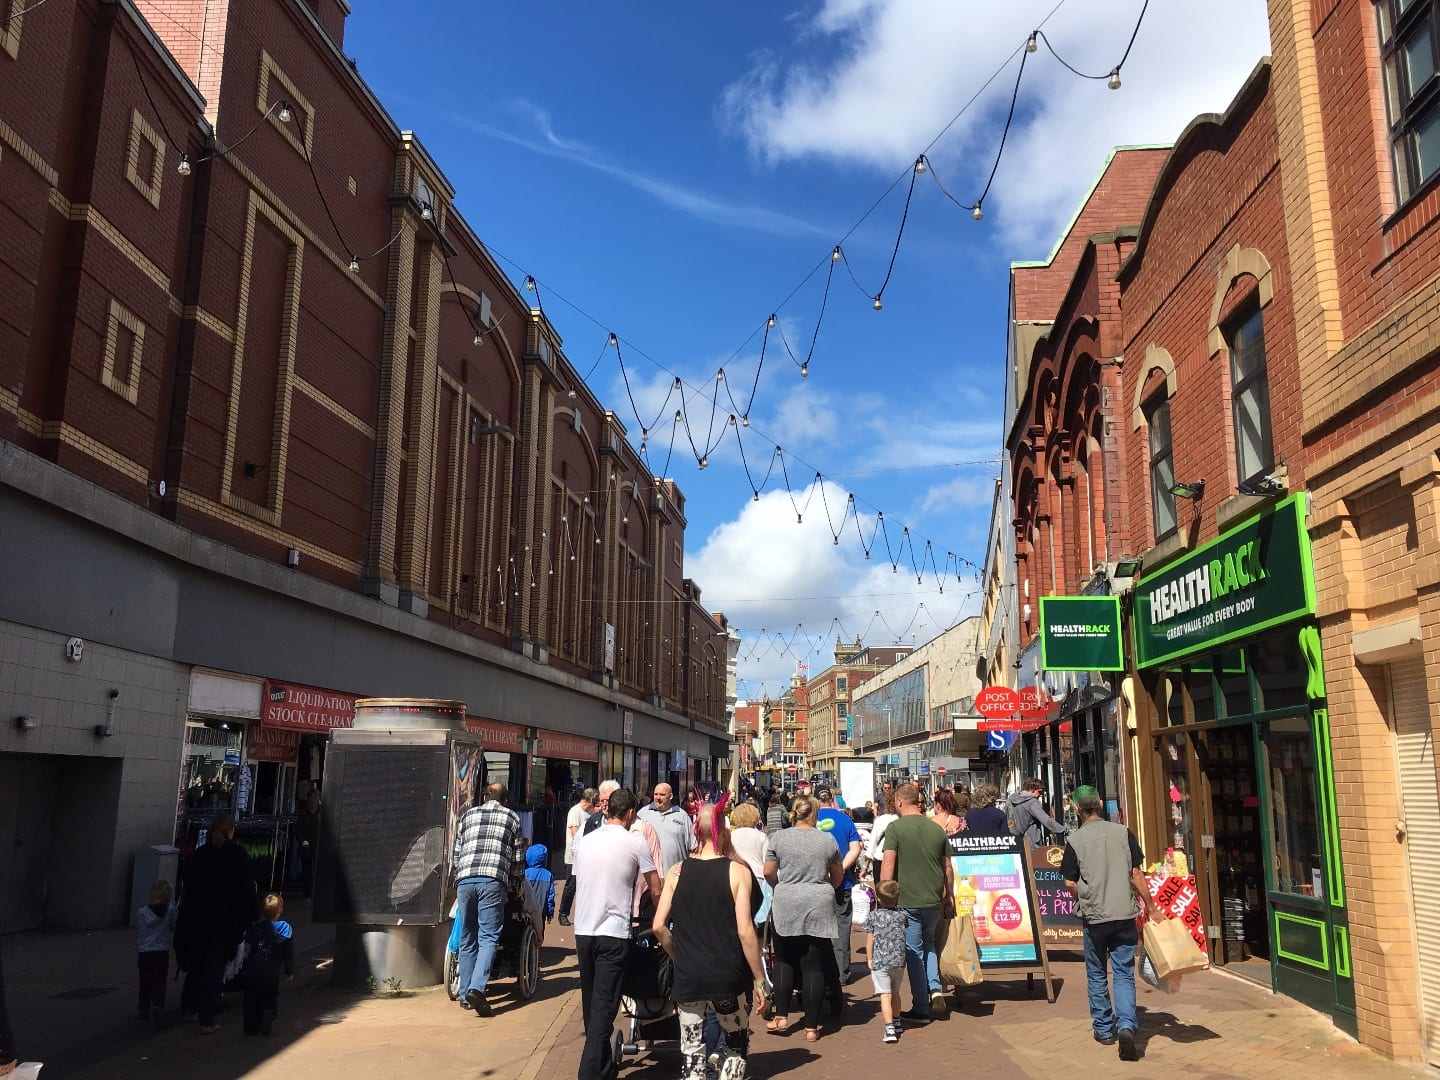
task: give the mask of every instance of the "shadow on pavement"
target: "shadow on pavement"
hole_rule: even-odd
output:
[[[1143,1052],[1151,1039],[1162,1038],[1178,1044],[1196,1043],[1221,1039],[1220,1035],[1204,1025],[1185,1023],[1170,1013],[1147,1009],[1142,1006],[1137,1009],[1139,1024],[1137,1043]]]

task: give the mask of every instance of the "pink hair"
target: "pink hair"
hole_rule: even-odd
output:
[[[704,804],[699,809],[694,820],[694,834],[698,845],[704,846],[708,841],[718,856],[731,857],[732,851],[727,820],[717,805]]]

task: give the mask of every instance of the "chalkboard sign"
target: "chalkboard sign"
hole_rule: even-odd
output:
[[[973,915],[981,968],[1016,968],[1034,970],[1044,962],[1041,934],[1042,923],[1037,915],[1034,892],[1023,839],[1008,835],[980,835],[964,832],[950,837],[955,884],[956,913]]]
[[[1042,939],[1048,946],[1079,949],[1083,948],[1083,931],[1081,921],[1076,912],[1077,901],[1066,889],[1060,868],[1065,848],[1059,845],[1032,848],[1030,852],[1030,864],[1036,900],[1042,918]]]

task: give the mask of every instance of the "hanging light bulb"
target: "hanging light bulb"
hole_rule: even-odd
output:
[[[607,347],[611,347],[618,348],[618,340],[617,336],[613,331],[609,335],[607,343]]]
[[[777,316],[773,312],[769,317],[767,323],[767,328],[775,328],[777,321]]]
[[[1110,74],[1107,84],[1110,90],[1117,90],[1121,88],[1120,68],[1116,67]]]
[[[642,456],[647,454],[647,448],[646,444],[643,440],[639,448],[639,452]]]
[[[983,218],[983,212],[981,204],[978,200],[972,209],[972,219],[976,221],[981,221]]]
[[[678,424],[682,421],[682,415],[681,411],[677,409],[674,415],[674,422]]]
[[[642,427],[642,442],[648,441],[649,433],[647,427]]]
[[[873,310],[877,311],[881,311],[883,307],[882,299],[878,294],[874,299],[872,306]]]
[[[698,461],[698,467],[701,471],[708,467],[708,457],[702,456]]]
[[[1034,54],[1038,48],[1038,31],[1032,31],[1027,40],[1025,47],[1025,51],[1030,54]]]
[[[760,497],[758,490],[753,490],[752,488],[753,494],[752,501],[757,502],[759,501]]]
[[[728,425],[732,427],[736,426],[736,418],[735,414],[730,414],[728,418]]]
[[[718,382],[723,382],[725,378],[725,374],[723,368],[717,371],[716,380]]]
[[[749,418],[747,413],[741,417],[741,423],[743,427],[748,428],[750,427],[750,423]]]
[[[577,391],[572,387],[567,392],[567,398],[572,400],[578,397]]]
[[[536,282],[534,276],[527,275],[522,286],[525,291],[536,291]]]
[[[293,118],[293,114],[288,102],[281,100],[279,110],[277,116],[280,122],[286,124],[290,123]]]
[[[473,344],[476,346],[481,346],[484,342],[484,335],[477,330],[473,338]]]
[[[434,216],[432,208],[428,203],[422,205],[421,216],[423,221],[432,221]]]
[[[359,260],[354,254],[350,257],[348,269],[350,273],[358,273],[360,268]]]
[[[682,390],[683,386],[682,381],[678,376],[674,379],[673,388],[675,390]]]
[[[178,174],[183,177],[187,177],[191,175],[192,169],[190,160],[187,154],[182,154],[177,167]]]
[[[927,170],[927,163],[923,154],[916,158],[915,167],[915,172],[918,174],[924,174]]]
[[[832,252],[832,262],[839,262],[842,256],[840,246],[836,245]]]
[[[800,369],[800,373],[801,377],[808,377],[809,372],[808,369],[808,362],[802,362]]]

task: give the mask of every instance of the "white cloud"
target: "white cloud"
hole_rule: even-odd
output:
[[[599,150],[581,142],[557,134],[547,111],[534,103],[521,99],[510,103],[510,107],[535,129],[536,135],[524,134],[462,114],[447,113],[449,121],[475,132],[545,156],[563,159],[608,177],[641,192],[674,209],[717,225],[746,228],[778,235],[831,238],[835,231],[782,212],[733,202],[680,183],[654,176],[615,162]]]
[[[948,579],[939,583],[927,562],[921,562],[920,582],[897,529],[890,532],[895,565],[889,561],[883,541],[877,542],[867,561],[851,519],[835,544],[831,528],[838,525],[845,510],[845,492],[830,483],[823,488],[832,513],[828,521],[818,487],[807,507],[804,493],[769,492],[742,505],[735,517],[714,529],[699,551],[687,557],[686,574],[702,585],[707,608],[722,612],[745,634],[738,673],[756,697],[760,687],[774,694],[803,663],[814,673],[831,664],[836,636],[852,641],[858,635],[868,644],[923,644],[975,609],[977,588],[967,569],[959,573],[940,551],[935,562]],[[860,524],[867,541],[874,527],[874,518],[866,515]],[[926,559],[923,548],[914,553],[919,560]],[[795,501],[803,508],[798,522]]]
[[[959,4],[945,0],[827,0],[811,20],[798,24],[795,40],[755,58],[750,70],[728,87],[719,107],[724,120],[743,135],[753,155],[769,163],[812,157],[873,167],[883,176],[893,174],[916,156],[1044,16],[1051,3]],[[1151,4],[1123,72],[1123,88],[1112,93],[1103,81],[1085,82],[1066,71],[1043,47],[1027,60],[1016,120],[988,201],[986,221],[998,222],[1002,241],[1029,256],[1046,253],[1114,145],[1173,142],[1193,116],[1223,110],[1269,45],[1265,5],[1257,0],[1211,0],[1207,3]],[[979,194],[994,158],[1018,63],[1016,59],[984,90],[979,101],[930,153],[951,192],[967,204]],[[1092,0],[1063,7],[1044,27],[1058,52],[1083,72],[1103,75],[1120,60],[1140,9],[1140,0]]]

